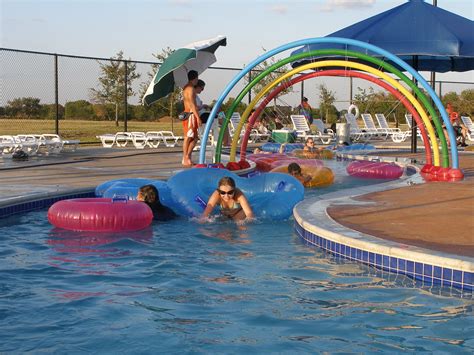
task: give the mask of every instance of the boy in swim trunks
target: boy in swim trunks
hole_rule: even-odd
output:
[[[183,121],[183,130],[184,134],[183,151],[182,165],[186,167],[191,167],[193,164],[191,157],[194,148],[198,139],[198,129],[201,125],[201,121],[196,101],[196,94],[195,87],[198,82],[198,73],[194,70],[188,71],[188,82],[183,89],[184,112],[188,112],[192,114],[187,119]]]

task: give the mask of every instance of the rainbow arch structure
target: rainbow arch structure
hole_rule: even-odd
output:
[[[240,156],[241,160],[246,158],[245,157],[248,141],[251,130],[256,120],[260,115],[268,103],[272,101],[274,97],[287,88],[305,80],[322,76],[338,76],[355,77],[370,81],[390,92],[394,96],[398,99],[413,116],[415,120],[420,127],[420,130],[423,137],[423,143],[425,147],[427,164],[433,165],[432,155],[429,143],[429,139],[419,114],[410,102],[397,90],[383,81],[377,78],[362,72],[332,69],[303,74],[296,77],[289,81],[284,83],[276,88],[269,94],[265,98],[251,116],[241,143]]]
[[[449,166],[449,154],[446,140],[443,133],[442,124],[435,110],[421,90],[408,79],[405,75],[389,64],[361,52],[331,49],[327,49],[297,54],[275,64],[260,74],[242,90],[226,113],[226,119],[221,128],[215,156],[216,162],[220,161],[221,148],[223,136],[231,115],[235,108],[249,90],[259,81],[270,72],[284,65],[305,57],[325,56],[330,55],[344,56],[346,60],[327,60],[314,62],[298,67],[279,77],[260,91],[245,111],[234,136],[231,151],[231,161],[235,160],[238,136],[251,110],[264,95],[279,83],[284,82],[287,86],[291,76],[307,69],[331,67],[341,67],[354,69],[372,74],[374,79],[379,80],[383,79],[386,85],[390,84],[395,91],[404,96],[403,104],[408,100],[418,114],[414,118],[420,118],[424,125],[420,125],[420,130],[428,133],[425,138],[429,137],[430,144],[425,143],[427,158],[427,163],[421,171],[436,176],[441,180],[458,180],[463,178],[463,174],[459,167],[457,148],[455,144],[451,144],[451,166]],[[455,143],[455,134],[445,109],[434,91],[419,73],[398,57],[380,48],[370,44],[350,39],[332,37],[305,39],[289,43],[269,51],[252,62],[245,68],[228,84],[212,109],[203,134],[200,153],[200,163],[205,163],[206,144],[213,121],[225,98],[236,84],[257,65],[270,57],[286,50],[315,43],[330,44],[344,44],[358,47],[377,54],[388,59],[411,74],[422,86],[434,103],[446,127],[450,141]],[[350,57],[355,57],[383,68],[388,72],[399,77],[404,83],[412,89],[420,101],[415,98],[408,90],[393,78],[373,67],[351,60]],[[429,112],[437,131],[441,145],[441,162],[436,134],[424,108]],[[364,79],[373,81],[365,76]]]

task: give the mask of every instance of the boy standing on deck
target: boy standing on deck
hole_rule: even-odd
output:
[[[188,83],[184,86],[183,91],[184,112],[190,113],[189,118],[183,121],[183,132],[184,136],[182,165],[186,167],[192,167],[193,163],[191,157],[194,146],[195,147],[198,137],[198,129],[201,125],[201,121],[196,101],[196,94],[195,87],[198,82],[198,72],[194,70],[188,71]]]

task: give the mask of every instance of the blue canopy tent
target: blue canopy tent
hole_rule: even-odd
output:
[[[338,37],[354,39],[372,44],[384,49],[398,56],[418,71],[429,71],[442,73],[452,71],[460,72],[474,70],[474,21],[452,13],[427,3],[422,0],[409,0],[408,2],[330,34],[326,37]],[[323,49],[323,45],[317,45],[306,46],[291,53],[292,55],[312,50]],[[338,45],[333,48],[353,50],[358,48],[344,47]],[[294,62],[293,67],[304,64],[304,62]]]

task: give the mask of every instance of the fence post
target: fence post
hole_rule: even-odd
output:
[[[248,103],[250,104],[252,100],[252,90],[249,90],[248,95]],[[249,84],[252,80],[252,70],[250,70],[248,74],[248,82]]]
[[[128,80],[128,63],[125,59],[124,63],[125,67],[124,68],[124,131],[127,132],[128,130],[128,119],[127,121],[128,114],[127,116],[128,108],[128,86],[127,88]]]
[[[54,68],[55,76],[55,107],[56,111],[55,124],[55,134],[59,135],[59,105],[58,90],[59,92],[58,85],[58,55],[54,53],[54,62],[55,70]]]

